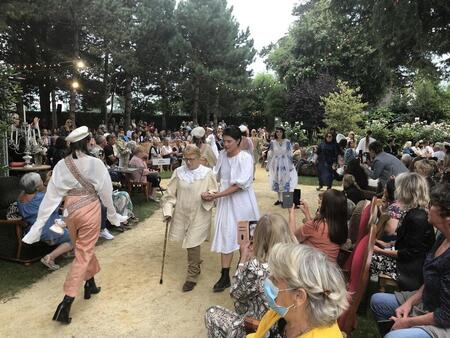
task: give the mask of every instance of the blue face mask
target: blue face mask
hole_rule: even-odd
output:
[[[276,299],[278,295],[279,292],[286,291],[294,290],[294,288],[290,288],[279,290],[268,277],[264,282],[264,294],[267,302],[269,306],[272,310],[276,312],[282,317],[283,317],[288,313],[289,309],[293,307],[295,305],[293,304],[287,308],[276,304]]]

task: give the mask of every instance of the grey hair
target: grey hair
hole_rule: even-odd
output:
[[[403,208],[405,209],[418,208],[416,207],[427,208],[429,201],[429,188],[427,180],[422,176],[417,173],[411,172],[407,172],[401,174],[396,177],[395,182],[395,198],[403,204]]]
[[[33,172],[25,174],[25,175],[21,178],[19,183],[25,193],[30,194],[31,194],[35,193],[38,189],[40,187],[44,184],[43,183],[41,176],[37,173]]]
[[[284,244],[278,243],[272,249],[269,258],[269,264],[271,275],[277,279],[281,279],[287,283],[288,288],[299,289],[304,289],[307,295],[307,319],[312,327],[328,326],[333,324],[337,319],[347,308],[348,304],[346,287],[342,273],[336,264],[330,261],[328,257],[323,253],[314,248],[307,245],[297,244]]]
[[[412,161],[412,159],[411,155],[407,154],[403,154],[401,158],[401,161],[408,169]]]

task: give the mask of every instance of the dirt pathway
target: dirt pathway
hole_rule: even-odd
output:
[[[96,279],[102,287],[102,292],[87,301],[83,299],[81,290],[72,307],[71,315],[74,319],[70,325],[62,325],[51,320],[54,311],[63,296],[62,287],[69,266],[48,275],[38,282],[20,292],[11,300],[5,303],[0,303],[0,337],[191,337],[206,337],[203,318],[206,309],[211,305],[220,304],[229,308],[233,308],[228,292],[212,293],[212,286],[220,276],[219,255],[209,252],[210,242],[204,243],[202,247],[202,273],[197,286],[192,292],[182,294],[181,289],[185,277],[186,261],[185,252],[178,243],[168,242],[164,284],[159,284],[164,231],[164,225],[160,211],[156,212],[153,216],[139,224],[136,228],[97,248],[96,252],[102,268]],[[287,211],[273,205],[275,194],[269,191],[266,172],[258,168],[254,185],[261,214],[269,212],[277,212],[287,217]],[[302,196],[309,201],[313,211],[317,204],[315,187],[301,186]]]

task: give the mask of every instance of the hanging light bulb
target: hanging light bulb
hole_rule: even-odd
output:
[[[77,60],[75,64],[78,69],[82,69],[86,67],[86,66],[83,60]]]
[[[77,89],[79,88],[79,83],[77,81],[73,81],[71,85],[72,88],[76,90]]]

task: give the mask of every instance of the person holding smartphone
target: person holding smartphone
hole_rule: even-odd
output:
[[[296,239],[290,231],[285,218],[277,214],[266,214],[261,217],[258,222],[254,232],[253,242],[247,241],[241,242],[240,249],[240,258],[238,266],[232,282],[230,295],[234,301],[235,309],[231,311],[221,306],[213,306],[206,311],[205,318],[206,327],[208,332],[208,337],[215,338],[239,338],[245,336],[244,317],[252,317],[259,320],[268,309],[268,305],[263,295],[263,284],[265,279],[269,276],[269,272],[267,260],[273,246],[278,243],[297,243]]]
[[[323,193],[322,203],[318,212],[313,218],[308,205],[305,200],[301,200],[300,208],[306,219],[306,222],[297,228],[295,217],[295,207],[291,208],[289,212],[289,223],[291,230],[298,239],[300,243],[309,245],[314,247],[325,253],[332,261],[336,261],[339,253],[340,246],[346,242],[348,236],[347,217],[347,200],[344,192],[333,189],[330,189]]]

